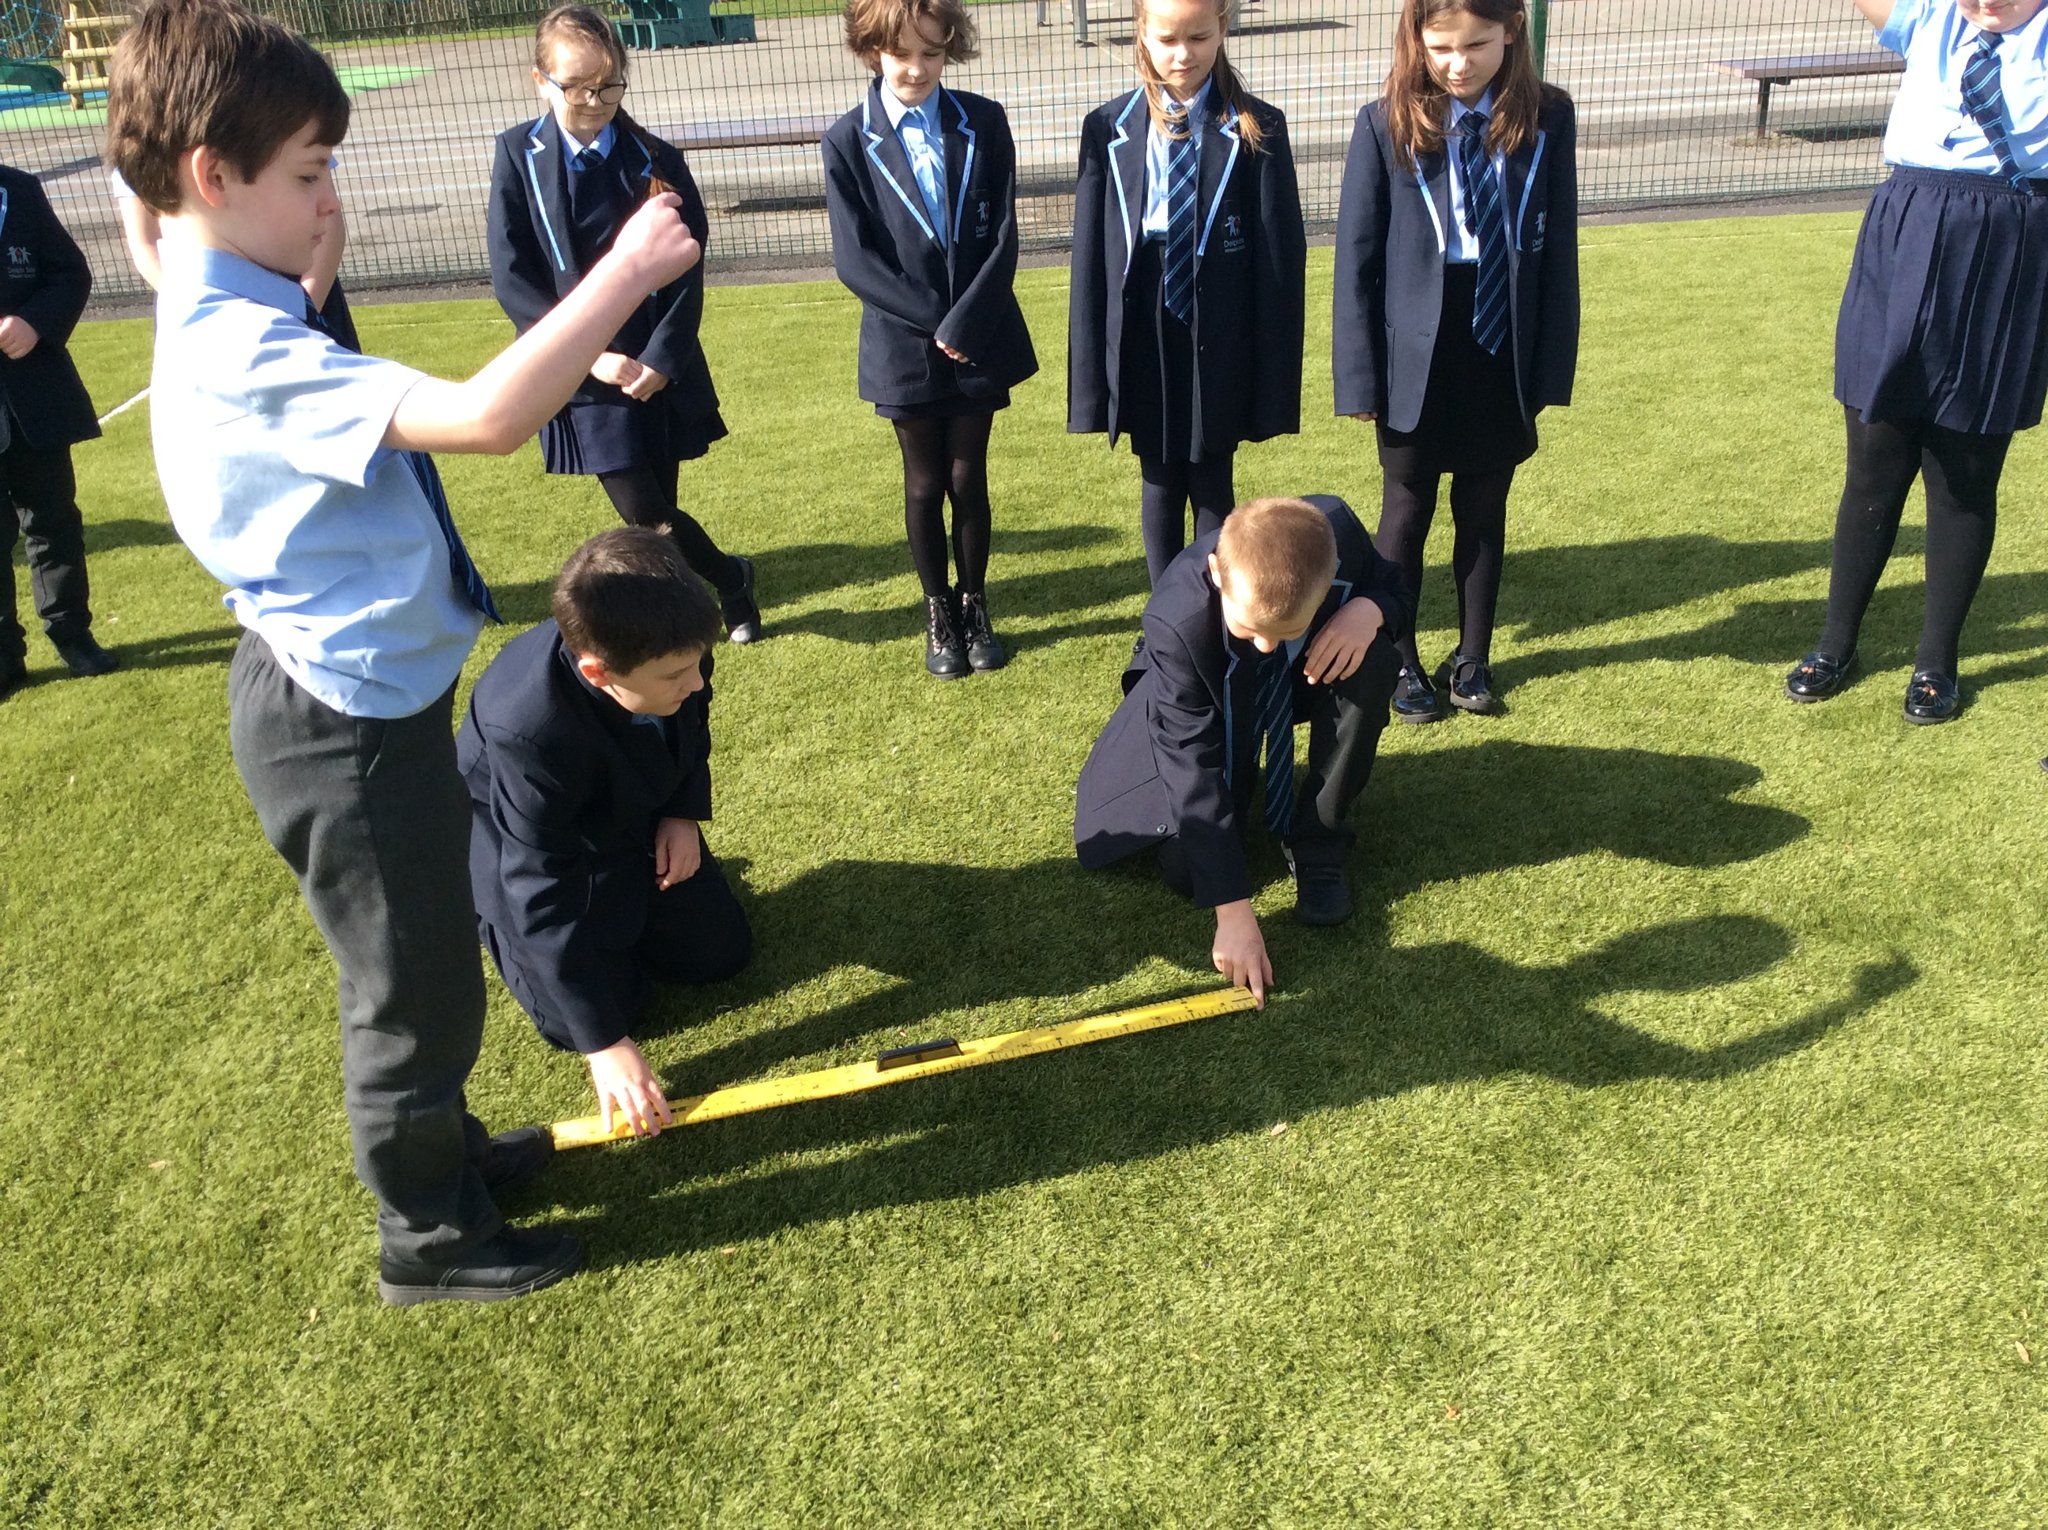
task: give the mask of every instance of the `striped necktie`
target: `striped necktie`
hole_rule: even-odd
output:
[[[907,109],[904,120],[917,131],[903,140],[923,200],[931,219],[935,237],[940,244],[946,244],[944,169],[940,135],[934,110],[927,104]]]
[[[1292,729],[1292,661],[1286,644],[1261,658],[1255,694],[1260,739],[1264,755],[1264,813],[1270,834],[1285,840],[1291,829],[1294,799],[1294,745]]]
[[[1484,113],[1467,112],[1462,123],[1461,166],[1469,225],[1478,236],[1479,252],[1472,321],[1474,341],[1489,354],[1497,355],[1507,335],[1509,267],[1506,233],[1499,194],[1485,142],[1488,119]]]
[[[2005,106],[2000,77],[2000,63],[1997,54],[2002,38],[1998,34],[1980,33],[1978,49],[1971,57],[1962,74],[1961,95],[1965,109],[1981,128],[1998,162],[2000,174],[2011,184],[2018,185],[2026,179],[2015,160],[2005,120]]]
[[[1169,136],[1166,209],[1168,223],[1162,275],[1162,298],[1166,310],[1184,323],[1192,325],[1194,312],[1196,194],[1199,171],[1199,155],[1185,106],[1170,119],[1179,136]]]

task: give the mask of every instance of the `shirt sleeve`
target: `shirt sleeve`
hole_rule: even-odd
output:
[[[357,354],[306,323],[280,313],[266,323],[242,385],[248,414],[263,426],[276,453],[296,471],[312,478],[359,488],[367,486],[383,447],[383,439],[402,397],[426,374],[391,360]]]
[[[1916,36],[1928,20],[1937,0],[1896,0],[1893,9],[1877,39],[1882,48],[1902,56],[1906,54]]]

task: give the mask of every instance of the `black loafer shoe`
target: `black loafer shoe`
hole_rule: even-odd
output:
[[[1299,923],[1314,926],[1329,926],[1341,923],[1350,916],[1353,906],[1347,877],[1341,865],[1309,865],[1295,867],[1297,894],[1295,917]]]
[[[27,682],[27,670],[25,662],[21,657],[0,658],[0,699],[4,697]]]
[[[1950,720],[1957,714],[1960,704],[1959,689],[1956,677],[1932,670],[1920,670],[1913,674],[1906,689],[1903,712],[1906,722],[1918,725],[1938,724]]]
[[[495,1193],[515,1190],[537,1178],[550,1162],[554,1151],[552,1134],[547,1127],[531,1126],[500,1133],[492,1137],[479,1169],[486,1187]]]
[[[755,598],[756,580],[755,567],[750,557],[734,554],[733,561],[741,568],[742,580],[738,592],[720,597],[720,605],[729,641],[735,644],[751,644],[762,637],[762,617]]]
[[[496,1236],[467,1250],[452,1263],[444,1265],[381,1258],[378,1293],[389,1305],[406,1306],[445,1300],[492,1302],[521,1297],[563,1280],[581,1267],[585,1256],[584,1244],[571,1235],[539,1229],[522,1229],[507,1224]]]
[[[1403,666],[1399,671],[1391,699],[1391,710],[1399,721],[1409,724],[1424,724],[1441,720],[1442,716],[1436,692],[1428,676],[1418,668]]]
[[[1437,672],[1436,683],[1444,689],[1451,705],[1466,712],[1484,714],[1494,712],[1498,705],[1489,664],[1486,660],[1470,658],[1454,650]]]
[[[82,678],[102,676],[119,668],[118,659],[99,645],[88,633],[53,645],[72,676]]]
[[[1785,680],[1785,692],[1789,699],[1803,703],[1819,701],[1833,696],[1843,687],[1856,661],[1855,652],[1838,659],[1816,649],[1805,655],[1788,673]]]
[[[965,677],[971,672],[966,647],[962,639],[950,596],[927,597],[927,639],[924,666],[933,677],[944,680]]]

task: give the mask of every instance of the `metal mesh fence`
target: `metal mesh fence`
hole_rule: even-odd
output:
[[[1869,186],[1880,175],[1879,132],[1897,80],[1891,74],[1844,72],[1885,63],[1849,0],[1549,0],[1546,73],[1580,105],[1582,199],[1589,210],[1778,197]],[[338,176],[351,224],[345,274],[354,289],[475,279],[485,274],[484,207],[494,135],[540,111],[528,73],[532,9],[508,14],[501,0],[282,0],[271,8],[326,46],[356,101]],[[683,141],[714,217],[714,263],[799,267],[829,253],[815,138],[818,125],[856,102],[866,75],[840,45],[837,9],[800,0],[680,0],[739,41],[634,51],[628,108],[644,126]],[[1131,86],[1132,25],[1125,0],[1010,0],[976,7],[981,57],[947,71],[948,82],[1004,101],[1019,145],[1022,231],[1028,248],[1059,249],[1069,238],[1078,123],[1092,106]],[[1388,64],[1395,0],[1245,0],[1227,48],[1251,89],[1288,113],[1311,233],[1334,226],[1344,150],[1357,108],[1378,90]],[[142,291],[122,252],[115,206],[98,159],[104,110],[0,91],[0,156],[43,177],[59,212],[92,259],[102,300]]]

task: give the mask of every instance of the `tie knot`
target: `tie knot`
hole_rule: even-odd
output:
[[[580,149],[575,156],[575,161],[579,169],[587,170],[595,169],[604,163],[604,155],[594,146]]]
[[[1988,55],[1996,53],[2002,42],[2003,34],[1980,32],[1979,47],[1982,52]]]
[[[1486,114],[1478,111],[1468,111],[1463,118],[1462,127],[1463,134],[1468,141],[1477,141],[1482,140],[1487,129],[1489,120]]]

